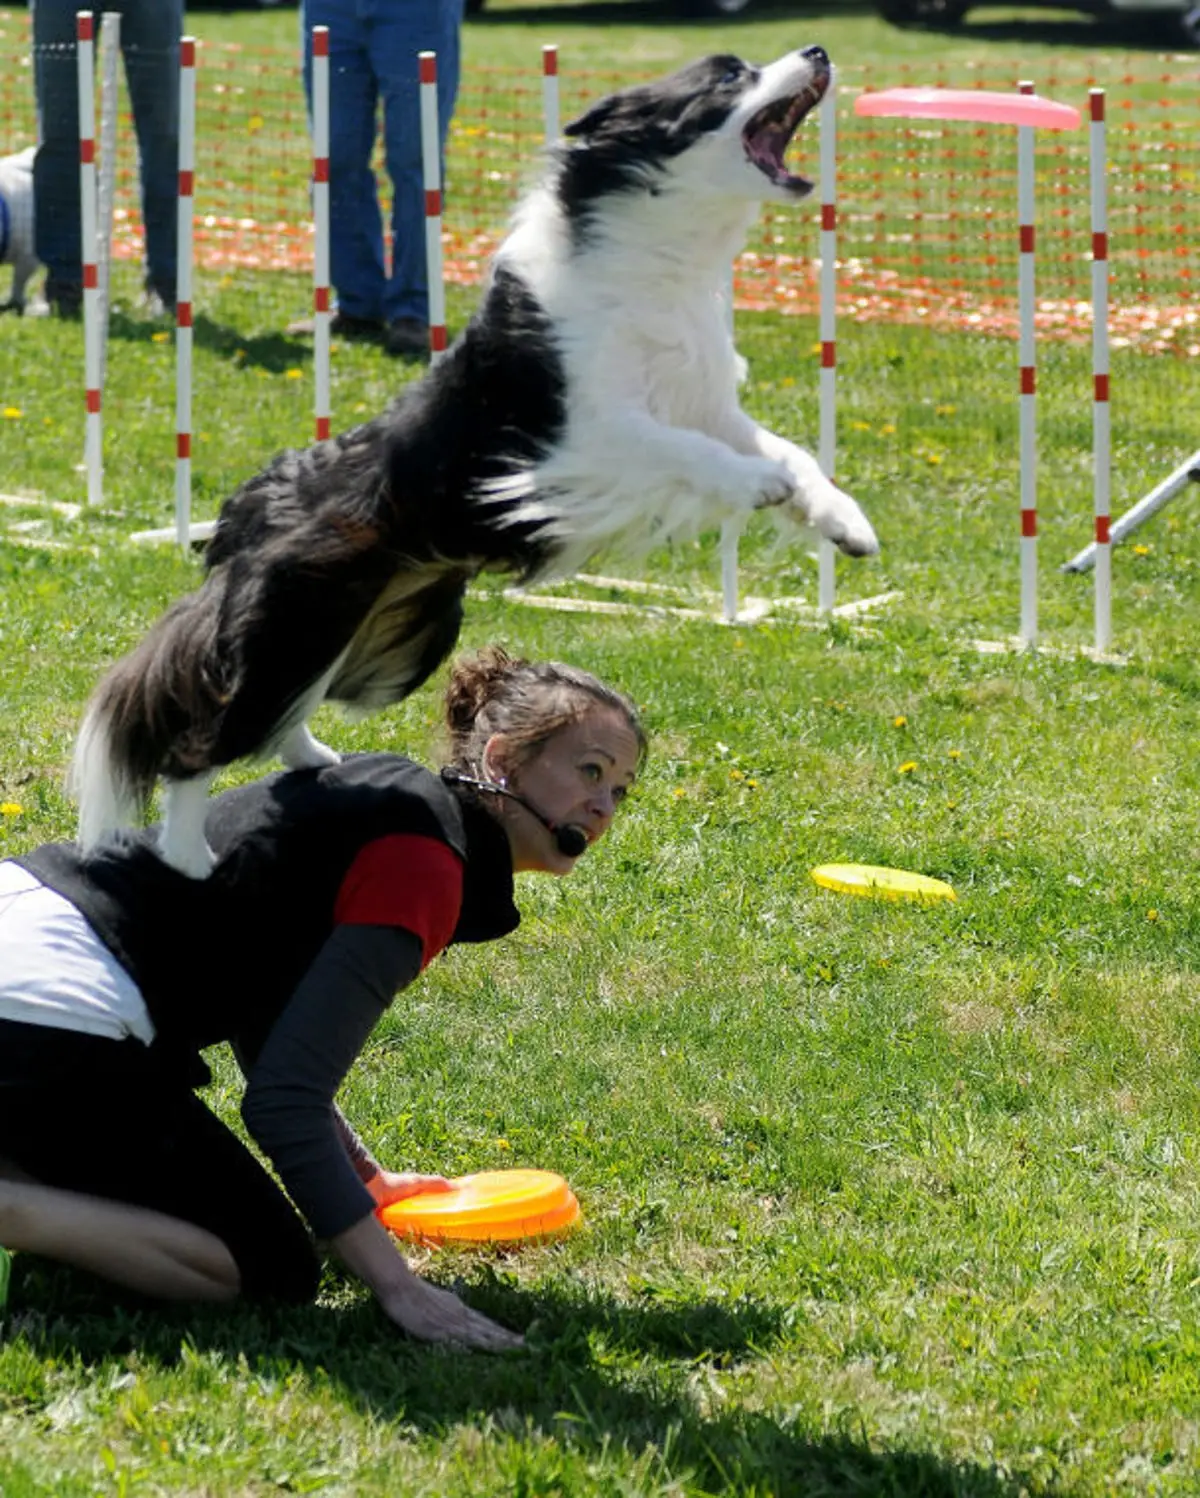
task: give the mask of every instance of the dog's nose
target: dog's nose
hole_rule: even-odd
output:
[[[829,63],[829,58],[824,48],[818,45],[814,45],[803,49],[802,56],[816,65],[827,67]]]

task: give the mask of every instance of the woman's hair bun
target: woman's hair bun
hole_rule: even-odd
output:
[[[514,660],[501,646],[491,645],[455,662],[445,695],[445,712],[447,725],[455,738],[469,730],[512,672],[524,666],[526,662]]]

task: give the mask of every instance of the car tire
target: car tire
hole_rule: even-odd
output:
[[[884,18],[898,26],[923,26],[930,27],[953,26],[962,20],[969,8],[970,0],[878,0],[877,9]]]
[[[753,0],[681,0],[680,8],[685,15],[695,18],[721,19],[739,15],[747,9]]]

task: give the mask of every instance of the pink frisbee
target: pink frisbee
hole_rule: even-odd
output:
[[[855,113],[860,116],[883,116],[951,120],[1057,129],[1074,129],[1080,125],[1080,113],[1072,107],[1032,94],[925,87],[899,87],[863,93],[855,101]]]

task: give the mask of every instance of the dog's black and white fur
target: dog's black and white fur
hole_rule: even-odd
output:
[[[825,479],[811,455],[755,423],[738,405],[742,367],[728,332],[728,273],[763,199],[795,204],[813,189],[782,162],[794,129],[825,93],[831,68],[823,50],[814,46],[757,69],[731,56],[709,57],[667,78],[609,96],[570,126],[496,256],[480,309],[447,355],[376,420],[304,451],[285,453],[226,501],[207,551],[205,583],[175,605],[102,681],[85,715],[72,768],[85,847],[145,809],[159,776],[166,779],[163,857],[196,878],[211,867],[203,832],[208,787],[216,769],[244,756],[278,754],[293,767],[337,760],[309,731],[306,719],[324,699],[365,711],[398,701],[423,682],[454,646],[468,582],[485,569],[525,578],[570,574],[601,548],[648,546],[766,506],[777,506],[856,556],[878,549],[872,527],[855,502]]]
[[[39,263],[34,248],[34,191],[33,166],[36,148],[30,147],[23,151],[0,158],[0,265],[12,265],[12,280],[9,298],[0,305],[0,311],[13,310],[23,313],[26,302],[26,288]]]

